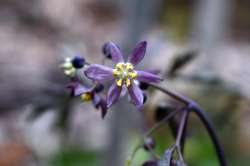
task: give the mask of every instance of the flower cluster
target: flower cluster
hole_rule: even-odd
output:
[[[76,96],[80,96],[83,101],[87,101],[92,100],[95,106],[95,107],[105,109],[102,114],[103,118],[109,108],[127,91],[129,95],[129,99],[137,108],[141,108],[145,100],[145,96],[140,88],[140,84],[145,86],[149,83],[159,83],[162,79],[158,75],[153,72],[138,70],[135,69],[136,67],[141,61],[144,58],[146,50],[147,42],[143,41],[138,44],[134,49],[132,53],[129,57],[127,61],[125,61],[122,55],[120,48],[115,44],[111,42],[106,43],[103,48],[103,52],[106,58],[111,59],[115,64],[112,68],[108,66],[101,64],[88,64],[82,59],[78,57],[70,60],[68,58],[63,65],[66,75],[73,76],[75,72],[78,68],[83,68],[84,74],[87,78],[93,81],[94,86],[89,88],[79,83],[71,83],[68,87],[72,89],[72,93]],[[104,84],[105,83],[111,83],[106,96],[106,99],[100,98],[100,95],[96,91],[96,87]],[[102,87],[101,91],[104,89]]]

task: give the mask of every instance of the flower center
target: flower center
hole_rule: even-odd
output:
[[[92,97],[91,93],[87,93],[89,92],[85,93],[84,93],[80,96],[83,101],[89,101],[93,98]]]
[[[136,80],[137,75],[136,71],[134,69],[133,65],[130,63],[118,63],[113,70],[113,75],[114,75],[117,86],[122,86],[124,83],[127,87],[131,85],[131,80],[132,82],[135,78]]]

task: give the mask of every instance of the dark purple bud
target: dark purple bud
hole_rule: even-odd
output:
[[[140,89],[143,90],[147,90],[149,86],[147,83],[141,82],[139,84]]]
[[[71,63],[72,63],[73,66],[77,69],[82,68],[83,67],[85,63],[85,59],[83,57],[79,57],[77,56],[73,58]]]
[[[145,162],[141,165],[144,166],[157,166],[157,162],[158,161],[150,160]]]
[[[153,138],[151,137],[147,137],[146,139],[145,137],[143,148],[148,151],[155,148],[155,142]]]
[[[101,109],[101,115],[103,120],[106,115],[108,110],[107,109],[107,103],[105,99],[101,99],[100,105]]]
[[[112,57],[111,53],[110,42],[107,42],[103,45],[102,50],[102,51],[106,58],[111,59]]]
[[[145,104],[147,100],[147,96],[144,92],[143,94],[143,104]]]
[[[98,93],[104,90],[104,85],[102,84],[97,84],[94,89],[95,92]]]

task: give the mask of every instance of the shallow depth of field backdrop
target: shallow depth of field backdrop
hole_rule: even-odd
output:
[[[100,63],[102,54],[101,49],[105,41],[112,41],[119,44],[124,53],[129,54],[136,43],[142,40],[148,40],[147,54],[142,66],[158,69],[166,76],[166,83],[169,89],[173,89],[195,100],[201,105],[211,118],[216,127],[216,131],[225,150],[227,159],[232,166],[246,166],[250,165],[250,32],[250,1],[245,0],[78,0],[0,0],[0,166],[27,166],[31,165],[66,166],[122,166],[124,162],[146,129],[153,125],[157,116],[155,111],[158,106],[169,100],[160,94],[152,92],[142,112],[137,112],[132,105],[123,101],[116,104],[103,120],[90,104],[70,99],[69,93],[65,88],[67,80],[59,66],[65,57],[77,54],[83,56],[93,63]],[[188,136],[185,151],[185,158],[188,164],[195,166],[210,166],[217,165],[217,159],[210,141],[197,118],[191,117],[188,127]],[[169,129],[166,125],[154,135],[157,140],[156,151],[161,155],[173,139]],[[172,76],[167,76],[175,59],[188,54],[195,54],[194,58]],[[139,165],[150,157],[142,149],[135,158],[134,164]]]

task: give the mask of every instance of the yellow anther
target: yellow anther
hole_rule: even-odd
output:
[[[125,83],[127,87],[131,85],[131,80],[128,78],[126,78]]]
[[[116,69],[113,70],[113,75],[115,76],[119,76],[121,72]]]
[[[130,63],[117,63],[113,71],[113,75],[114,75],[117,86],[122,86],[124,83],[127,87],[130,86],[132,81],[135,79],[136,79],[137,75],[136,71],[134,71],[134,68],[132,64]]]
[[[123,81],[124,80],[120,78],[116,80],[117,87],[118,86],[122,86]]]
[[[84,93],[80,96],[81,98],[81,100],[86,101],[90,101],[92,99],[92,95],[89,93]]]
[[[130,63],[126,63],[125,66],[127,71],[132,71],[134,68],[132,64]]]
[[[136,71],[132,71],[134,72],[129,72],[128,75],[130,78],[135,79],[136,79],[137,75]]]
[[[120,71],[124,69],[124,65],[126,64],[123,63],[120,63],[116,64],[115,68],[118,70],[120,70]]]

